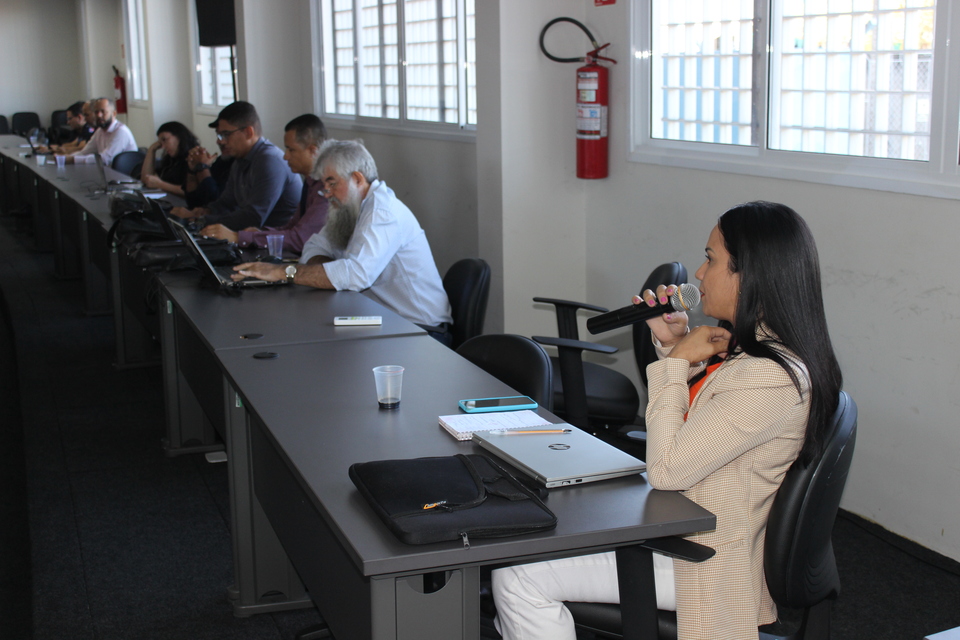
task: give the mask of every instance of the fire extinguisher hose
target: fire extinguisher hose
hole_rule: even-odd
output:
[[[575,19],[568,17],[558,17],[548,22],[543,28],[540,34],[539,41],[541,50],[547,58],[556,62],[566,63],[579,62],[584,62],[587,57],[562,58],[553,55],[546,50],[544,43],[545,34],[551,26],[559,22],[569,22],[579,27],[587,36],[595,48],[599,49],[600,46],[593,35],[585,25]]]
[[[551,60],[557,62],[565,63],[586,62],[590,57],[594,60],[600,59],[615,63],[616,61],[599,55],[599,51],[609,46],[609,43],[601,46],[587,27],[579,21],[569,17],[558,17],[548,22],[541,31],[539,39],[540,48],[544,55]],[[559,22],[569,22],[579,27],[587,36],[590,40],[594,48],[593,52],[588,52],[587,56],[563,58],[555,56],[548,52],[545,47],[544,41],[545,35],[549,28]]]

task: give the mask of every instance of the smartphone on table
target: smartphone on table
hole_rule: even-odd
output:
[[[458,404],[463,411],[469,413],[476,413],[500,411],[506,411],[528,409],[535,410],[539,406],[536,402],[527,396],[507,396],[505,397],[499,397],[468,399],[460,400]]]

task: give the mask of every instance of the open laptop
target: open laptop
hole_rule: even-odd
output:
[[[148,198],[140,191],[137,191],[138,195],[142,198],[146,205],[144,211],[147,215],[147,218],[158,223],[166,235],[167,239],[174,240],[178,239],[170,220],[160,203],[156,200]]]
[[[52,155],[52,151],[44,151],[42,152],[37,149],[33,142],[33,137],[28,134],[27,140],[31,150],[31,157],[35,157],[38,155]]]
[[[100,184],[97,189],[105,193],[109,191],[111,186],[112,187],[123,185],[135,185],[140,183],[136,180],[122,181],[108,181],[105,171],[105,168],[102,157],[99,153],[93,153],[98,170],[100,179]]]
[[[235,272],[229,267],[215,267],[201,248],[194,237],[183,225],[176,221],[168,218],[164,215],[167,224],[173,229],[176,236],[194,257],[201,274],[206,278],[216,282],[221,289],[232,290],[270,286],[288,285],[286,278],[275,282],[249,278],[238,281],[232,280],[231,275]]]
[[[498,456],[549,488],[579,484],[640,473],[647,467],[644,462],[573,426],[562,423],[558,428],[569,429],[569,433],[547,434],[522,434],[520,430],[497,432],[476,432],[473,438],[480,446]]]

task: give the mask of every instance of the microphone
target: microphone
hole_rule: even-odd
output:
[[[697,307],[700,302],[700,292],[696,285],[689,283],[685,283],[680,285],[675,293],[671,296],[668,304],[660,304],[650,307],[641,299],[639,303],[589,318],[586,324],[591,334],[596,334],[636,323],[636,322],[660,316],[662,314],[683,311],[689,311]]]

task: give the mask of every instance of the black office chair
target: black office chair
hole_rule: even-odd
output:
[[[554,360],[554,411],[572,424],[585,428],[612,428],[637,424],[640,401],[636,387],[628,377],[614,370],[595,363],[582,361],[582,351],[591,351],[610,354],[617,351],[616,347],[579,340],[576,316],[579,308],[604,314],[608,309],[583,303],[539,297],[533,301],[553,304],[556,308],[559,338],[539,336],[532,337],[539,343],[558,347],[558,356]],[[644,321],[634,324],[634,348],[642,380],[646,383],[645,367],[657,357],[650,339],[650,332]],[[639,291],[662,284],[681,284],[687,281],[686,269],[678,262],[660,265],[650,275]],[[643,443],[643,426],[623,429],[624,437]]]
[[[0,135],[6,135],[10,133],[10,129],[9,124],[7,119],[5,115],[0,115]]]
[[[31,129],[40,128],[41,124],[38,114],[31,112],[19,112],[13,114],[10,125],[12,132],[18,135],[25,136]]]
[[[764,552],[764,573],[768,589],[778,609],[780,621],[758,628],[759,639],[788,638],[792,640],[829,640],[830,607],[841,589],[832,546],[831,535],[855,446],[858,412],[856,404],[846,392],[841,392],[821,454],[807,466],[798,460],[789,469],[776,495],[767,521]],[[622,626],[620,605],[589,603],[566,603],[579,626],[604,638],[640,638],[642,634]],[[676,639],[676,618],[673,612],[658,611],[659,640]],[[648,611],[655,606],[655,592],[650,591],[637,606]],[[652,582],[652,566],[637,579],[640,589],[645,582]],[[621,581],[621,601],[639,602],[624,595]],[[634,616],[637,607],[624,609]],[[618,554],[618,571],[623,566]],[[636,571],[633,567],[626,566],[626,571]]]
[[[114,170],[137,179],[140,177],[140,169],[142,166],[145,154],[139,151],[126,151],[118,154],[113,158],[111,166]]]
[[[54,110],[51,115],[51,123],[47,133],[50,144],[61,144],[69,141],[75,137],[74,133],[68,126],[67,112],[64,110]]]
[[[550,359],[542,347],[532,340],[522,336],[510,334],[488,334],[476,336],[466,341],[456,349],[457,353],[522,394],[528,396],[546,409],[552,411],[553,401],[553,371]]]
[[[451,266],[443,277],[443,287],[447,294],[451,307],[453,320],[451,348],[456,349],[466,340],[482,333],[490,287],[490,266],[481,258],[467,258],[458,261]]]

